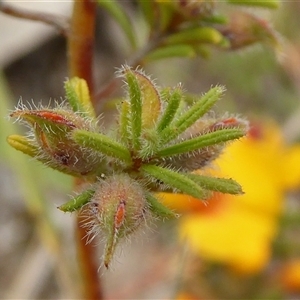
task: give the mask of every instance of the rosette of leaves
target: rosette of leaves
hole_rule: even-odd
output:
[[[137,57],[141,56],[139,62],[145,63],[150,61],[173,57],[181,57],[192,58],[198,56],[206,58],[210,55],[210,48],[213,47],[224,50],[234,50],[243,48],[258,43],[269,45],[277,51],[280,47],[280,43],[277,34],[268,21],[259,17],[252,13],[237,8],[241,6],[252,7],[267,9],[275,9],[281,4],[279,0],[260,1],[256,0],[229,0],[225,1],[203,0],[196,1],[192,0],[183,1],[177,0],[149,1],[139,0],[135,8],[143,17],[144,22],[143,27],[147,28],[149,35],[145,48],[141,50],[142,54],[137,53]],[[142,25],[133,23],[135,22],[129,16],[120,1],[112,1],[97,0],[98,4],[108,11],[114,19],[120,26],[133,50],[138,48],[137,35],[134,28]]]
[[[85,217],[84,226],[88,227],[91,241],[98,233],[103,234],[106,240],[104,264],[108,267],[118,241],[132,233],[144,223],[148,216],[163,218],[176,216],[176,214],[162,204],[157,193],[163,191],[174,193],[184,193],[201,200],[207,199],[212,191],[235,194],[242,193],[241,186],[231,178],[216,178],[192,172],[207,165],[220,154],[227,142],[243,137],[247,132],[248,126],[245,120],[233,116],[217,117],[209,111],[224,93],[224,87],[216,86],[200,97],[196,97],[191,101],[186,101],[181,85],[171,88],[159,89],[149,77],[139,70],[125,66],[117,73],[125,81],[127,95],[119,104],[119,114],[114,125],[104,133],[92,107],[86,82],[78,78],[72,78],[65,83],[66,97],[69,103],[52,108],[36,107],[31,110],[20,104],[10,117],[16,117],[30,128],[28,136],[11,135],[7,138],[10,145],[26,154],[59,171],[82,178],[91,183],[86,189],[58,208],[65,212],[81,211]]]

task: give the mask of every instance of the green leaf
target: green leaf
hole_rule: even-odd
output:
[[[222,143],[243,137],[246,134],[244,129],[227,128],[225,129],[221,129],[216,131],[201,135],[195,138],[189,139],[177,144],[172,145],[163,149],[159,150],[156,155],[160,157],[164,157],[169,156],[181,154],[192,151],[197,150],[204,147],[211,146],[215,144]]]
[[[238,184],[235,180],[231,179],[223,178],[218,178],[207,176],[196,174],[188,174],[186,175],[200,186],[205,189],[219,192],[223,193],[234,194],[243,194],[242,188],[240,184]]]
[[[128,85],[128,89],[130,101],[131,122],[132,138],[133,149],[138,150],[140,147],[140,139],[142,128],[142,95],[140,86],[135,74],[130,68],[125,68],[124,72],[125,74],[126,81]]]
[[[82,146],[82,147],[86,147],[100,152],[108,156],[116,158],[129,164],[131,164],[131,158],[129,150],[121,144],[113,140],[105,135],[98,133],[91,132],[84,130],[74,130],[72,133],[73,140]]]
[[[143,60],[145,63],[148,62],[156,60],[169,58],[178,57],[183,57],[192,58],[196,56],[196,53],[193,47],[193,46],[185,44],[177,44],[175,45],[168,45],[160,47],[152,51],[148,54],[147,54]]]
[[[232,4],[250,6],[255,6],[262,7],[266,8],[275,9],[279,7],[280,1],[278,0],[263,0],[265,1],[259,0],[242,0],[244,1],[238,0],[227,0],[228,3]]]
[[[207,196],[205,191],[197,184],[192,180],[183,174],[174,171],[161,167],[153,165],[145,165],[141,167],[141,171],[163,182],[171,187],[179,190],[184,193],[192,196],[199,199],[205,199]]]
[[[39,152],[39,148],[32,143],[32,141],[27,138],[23,136],[17,135],[11,135],[7,137],[7,140],[8,144],[17,150],[18,150],[32,157],[36,157],[37,156]]]
[[[123,144],[127,145],[129,141],[130,137],[129,127],[130,119],[130,105],[128,101],[123,101],[120,106],[120,110],[119,127],[120,138],[123,143]]]
[[[171,1],[156,1],[156,8],[155,6],[156,12],[156,18],[154,23],[154,30],[158,30],[155,27],[156,26],[157,26],[159,31],[163,32],[167,30],[173,20],[174,13],[174,9],[172,5]]]
[[[91,101],[88,87],[87,82],[83,79],[77,77],[73,77],[65,82],[64,86],[66,94],[66,96],[74,112],[79,112],[83,115],[89,116],[95,118],[95,112]]]
[[[79,195],[73,198],[69,201],[65,203],[57,208],[64,212],[73,212],[79,210],[79,209],[90,201],[95,192],[94,190],[87,190],[85,191]]]
[[[159,122],[157,127],[157,131],[160,132],[170,124],[173,120],[178,110],[182,97],[182,90],[181,86],[178,86],[178,87],[174,89],[168,97],[167,101],[167,105],[163,114]]]
[[[153,28],[155,23],[155,9],[154,5],[156,5],[157,4],[153,1],[137,0],[138,4],[141,9],[146,20],[147,21],[150,28]]]
[[[143,160],[147,160],[155,154],[160,147],[160,139],[156,129],[152,129],[145,131],[143,134],[143,139],[141,144],[141,148],[138,152],[138,154],[137,156]]]
[[[223,15],[215,14],[214,14],[207,16],[203,16],[203,19],[202,19],[204,22],[218,24],[226,24],[227,22],[227,18]]]
[[[217,86],[210,89],[205,95],[200,98],[200,100],[193,104],[185,113],[180,116],[178,120],[174,122],[169,126],[164,129],[161,133],[162,139],[165,143],[175,138],[196,122],[202,116],[209,111],[209,110],[220,98],[224,92],[225,88],[221,86]]]
[[[136,48],[136,42],[134,30],[131,22],[124,9],[117,0],[108,0],[110,1],[104,0],[97,0],[98,4],[105,8],[112,16],[116,21],[124,32],[133,48]]]
[[[193,50],[194,48],[194,50],[197,55],[197,56],[201,56],[202,58],[206,59],[210,58],[211,54],[211,49],[207,46],[209,45],[201,44],[197,44],[199,45],[194,45]]]
[[[211,27],[197,27],[193,28],[190,28],[182,30],[180,32],[170,35],[164,39],[164,44],[170,45],[171,44],[197,44],[202,43],[217,44],[221,43],[223,39],[223,35],[218,31],[215,29]]]
[[[179,217],[179,215],[164,205],[152,194],[148,193],[146,196],[146,199],[149,205],[149,208],[153,214],[154,214],[160,218],[175,218]]]

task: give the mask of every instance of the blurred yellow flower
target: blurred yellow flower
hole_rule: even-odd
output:
[[[277,232],[278,218],[282,210],[285,191],[300,186],[300,145],[289,147],[285,144],[279,128],[273,123],[262,124],[254,124],[247,137],[229,145],[224,152],[214,163],[215,167],[210,170],[210,174],[234,179],[242,185],[245,194],[238,196],[217,193],[206,203],[185,195],[168,195],[163,198],[165,204],[181,212],[185,212],[181,218],[179,226],[180,236],[190,244],[191,248],[203,258],[228,265],[239,272],[248,273],[254,273],[259,271],[268,263],[271,253],[271,244]]]

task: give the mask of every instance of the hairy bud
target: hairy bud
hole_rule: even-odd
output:
[[[76,176],[88,175],[96,170],[101,160],[100,154],[92,152],[92,150],[81,146],[73,140],[70,133],[75,129],[81,129],[92,130],[92,121],[73,112],[65,108],[49,109],[45,109],[41,108],[36,110],[18,109],[11,114],[11,117],[15,117],[24,122],[30,127],[33,133],[33,137],[32,144],[38,147],[38,153],[37,158],[53,168],[66,173]]]
[[[97,183],[96,191],[91,200],[87,205],[87,212],[89,220],[88,229],[92,238],[99,233],[100,233],[104,236],[106,243],[104,258],[104,265],[108,268],[110,262],[115,251],[116,246],[120,239],[126,237],[138,229],[145,219],[148,209],[148,207],[144,191],[141,185],[135,180],[124,174],[109,176],[105,181],[101,181]]]
[[[225,28],[221,28],[221,33],[229,40],[230,44],[230,49],[233,50],[239,49],[256,43],[258,42],[265,43],[271,46],[275,49],[280,48],[280,44],[277,33],[273,30],[269,23],[264,20],[259,19],[255,16],[248,13],[239,11],[240,12],[233,13],[230,19],[230,22],[223,27]]]
[[[179,156],[173,157],[167,157],[164,162],[165,166],[166,165],[172,166],[173,168],[180,169],[186,171],[193,171],[201,168],[207,165],[220,155],[228,141],[226,129],[238,129],[244,132],[243,136],[246,134],[249,128],[248,122],[246,120],[235,117],[226,117],[217,119],[213,118],[201,119],[195,123],[187,130],[179,136],[179,140],[181,139],[187,141],[197,137],[201,138],[201,136],[205,137],[209,134],[215,132],[224,133],[223,139],[218,143],[203,147],[199,147],[198,149],[184,153]],[[222,136],[220,135],[218,138]]]

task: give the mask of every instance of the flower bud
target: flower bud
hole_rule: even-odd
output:
[[[258,42],[265,43],[272,46],[272,48],[276,49],[280,48],[280,44],[277,33],[271,28],[270,24],[265,21],[254,16],[248,13],[239,11],[232,14],[229,23],[222,28],[220,28],[221,33],[229,40],[230,44],[230,49],[233,50],[239,49],[247,46],[252,45]]]
[[[98,233],[102,233],[105,238],[106,244],[104,258],[104,265],[108,268],[110,262],[115,251],[116,246],[120,239],[129,235],[138,229],[145,219],[148,209],[146,198],[142,186],[136,181],[125,174],[120,174],[109,177],[105,180],[99,182],[94,195],[91,200],[86,209],[89,220],[88,230],[92,238]]]
[[[176,9],[180,14],[184,15],[186,19],[193,19],[197,18],[198,19],[202,17],[208,17],[212,15],[214,11],[215,4],[214,1],[210,0],[198,1],[188,0],[186,1],[178,0],[173,2]]]
[[[197,150],[188,152],[176,157],[167,157],[164,163],[176,168],[186,171],[193,171],[201,168],[206,166],[219,156],[223,150],[226,143],[222,142],[223,143],[216,143],[209,146],[197,149]],[[179,139],[188,140],[199,136],[203,136],[210,133],[224,130],[229,129],[239,129],[246,134],[249,126],[247,121],[243,119],[237,117],[231,116],[233,117],[225,117],[217,119],[215,118],[200,119],[189,128],[185,132],[179,136]]]
[[[92,121],[77,114],[65,108],[49,109],[41,109],[43,108],[34,110],[22,109],[14,111],[11,115],[11,117],[16,117],[28,124],[32,131],[34,137],[32,141],[33,145],[38,146],[38,154],[37,159],[42,161],[51,167],[58,170],[71,175],[78,176],[86,175],[96,171],[101,160],[100,154],[79,145],[72,139],[70,133],[75,129],[93,130]]]

